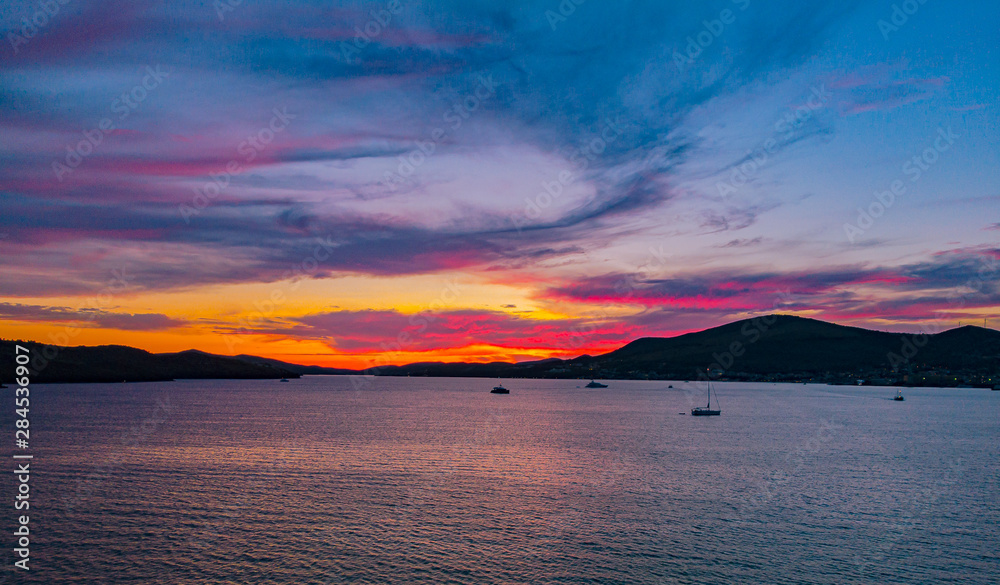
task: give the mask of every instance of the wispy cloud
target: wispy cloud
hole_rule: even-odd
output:
[[[930,242],[923,236],[982,217],[983,186],[1000,180],[981,141],[963,141],[963,154],[935,163],[933,175],[892,209],[901,216],[935,206],[934,219],[915,218],[910,245],[885,221],[851,250],[840,246],[842,224],[856,216],[854,195],[881,190],[920,149],[911,141],[933,125],[952,124],[963,133],[986,126],[996,80],[987,58],[994,41],[965,26],[969,49],[959,60],[945,38],[894,37],[892,47],[854,35],[869,23],[859,0],[819,6],[794,2],[724,2],[719,6],[677,1],[583,2],[568,20],[553,28],[544,16],[552,1],[448,3],[432,0],[411,2],[359,41],[378,3],[243,2],[221,16],[205,2],[153,3],[105,0],[65,4],[46,30],[0,63],[0,245],[0,296],[32,304],[19,317],[56,322],[86,317],[37,299],[94,294],[110,270],[129,265],[136,295],[303,278],[335,279],[348,275],[377,279],[461,271],[498,287],[512,283],[572,316],[593,302],[619,302],[633,312],[605,325],[609,334],[683,330],[697,315],[713,318],[766,308],[770,296],[787,287],[805,298],[797,309],[874,315],[877,300],[904,293],[926,311],[938,301],[937,288],[953,286],[969,271],[980,240],[969,240],[966,255],[934,256],[949,241],[966,241],[960,232]],[[344,347],[371,349],[377,336],[351,332],[370,318],[379,334],[391,335],[405,315],[344,313],[295,324],[296,335],[319,335],[337,328]],[[508,347],[522,334],[539,343],[576,319],[550,322],[482,313],[496,329],[489,342]],[[627,299],[614,295],[609,283],[632,270],[651,243],[674,253],[663,279],[640,275],[638,287]],[[681,71],[671,60],[724,6],[739,10],[739,16]],[[92,323],[122,330],[153,330],[188,326],[161,314],[106,315]],[[464,342],[457,329],[476,324],[457,312],[438,322],[441,343],[425,338],[427,348]],[[16,32],[37,3],[20,2],[0,16],[2,33]],[[715,183],[737,170],[748,174],[746,191],[723,197]],[[147,66],[169,69],[169,79],[153,91],[141,85]],[[276,108],[297,116],[281,133],[267,126]],[[68,176],[52,170],[80,151],[88,153]],[[820,88],[833,96],[813,108],[802,106]],[[892,127],[878,120],[873,112],[892,113]],[[114,122],[113,130],[95,134],[105,118]],[[986,23],[996,8],[982,7],[978,16]],[[182,216],[180,206],[197,207],[197,214]],[[121,110],[123,99],[142,103]],[[883,301],[887,311],[908,312]]]
[[[188,325],[186,321],[172,318],[162,314],[154,313],[135,314],[88,309],[72,309],[64,307],[50,307],[12,303],[0,303],[0,317],[13,321],[40,323],[71,323],[89,327],[130,331],[159,331]]]

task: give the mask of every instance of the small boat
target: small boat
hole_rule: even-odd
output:
[[[691,409],[691,414],[694,416],[704,416],[721,415],[721,408],[712,410],[711,405],[712,382],[708,382],[708,403],[706,407],[695,407]]]
[[[672,385],[668,385],[668,389],[672,389],[673,387]]]
[[[905,399],[902,394],[901,388],[897,391],[897,395],[892,399],[895,401],[904,401]]]
[[[589,388],[606,388],[609,386],[608,385],[596,382],[596,381],[592,379],[590,383],[589,383],[584,387]]]
[[[289,379],[285,378],[283,378],[279,380],[281,381],[279,382],[289,382]]]
[[[500,384],[496,386],[491,390],[491,393],[498,394],[509,394],[509,390],[506,388],[501,384]]]

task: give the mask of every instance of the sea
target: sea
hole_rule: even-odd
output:
[[[1000,392],[978,389],[907,388],[904,402],[893,401],[895,388],[784,384],[717,383],[712,400],[722,416],[692,417],[689,409],[708,403],[704,384],[680,381],[607,381],[608,389],[586,389],[586,380],[503,379],[510,395],[490,394],[497,379],[309,376],[283,383],[274,380],[52,385],[31,387],[30,448],[14,449],[14,405],[5,406],[0,424],[11,432],[3,497],[4,566],[0,583],[100,584],[673,584],[1000,583]],[[15,511],[14,453],[30,453],[30,511]],[[29,514],[29,571],[14,567],[18,516]]]

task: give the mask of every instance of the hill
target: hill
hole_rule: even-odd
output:
[[[65,347],[44,345],[33,342],[2,340],[0,344],[0,363],[15,364],[15,344],[30,349],[31,361],[29,365],[31,383],[83,382],[160,381],[189,378],[222,379],[226,378],[255,379],[298,377],[296,373],[270,365],[249,363],[235,358],[215,355],[193,350],[176,353],[155,354],[139,349],[119,345]],[[2,381],[10,384],[13,366],[4,369]]]
[[[254,364],[265,365],[281,369],[301,375],[340,375],[356,373],[354,370],[327,367],[315,365],[300,365],[286,362],[274,359],[242,354],[234,357],[242,361]]]
[[[983,374],[1000,372],[1000,332],[976,327],[965,327],[926,336],[876,331],[839,325],[812,319],[783,315],[768,315],[676,337],[639,339],[613,352],[595,358],[586,365],[595,369],[622,374],[648,374],[652,377],[679,378],[695,377],[704,372],[711,372],[711,377],[752,379],[756,377],[788,374],[795,378],[829,375],[857,375],[863,377],[928,370],[971,371]]]
[[[756,381],[808,381],[855,384],[858,380],[881,384],[953,386],[963,384],[986,386],[1000,384],[1000,332],[970,325],[928,336],[875,331],[787,315],[766,315],[669,338],[643,337],[607,354],[596,356],[583,355],[569,360],[549,359],[528,362],[452,363],[431,362],[384,366],[361,372],[337,368],[298,365],[252,355],[220,356],[193,350],[178,353],[156,354],[124,346],[72,347],[45,346],[32,342],[16,342],[32,348],[33,359],[43,358],[44,367],[37,367],[32,382],[102,382],[166,380],[182,378],[279,378],[313,374],[371,374],[385,376],[497,377],[514,378],[701,379]],[[0,361],[14,364],[14,341],[0,341]],[[4,373],[3,380],[9,382],[11,377]]]
[[[886,364],[888,355],[902,346],[905,334],[879,332],[792,316],[771,315],[732,323],[703,331],[670,338],[648,338],[637,340],[611,353],[598,357],[594,361],[598,367],[616,369],[628,368],[674,374],[688,378],[706,370],[760,374],[787,372],[809,372],[842,371],[876,368]]]
[[[876,331],[787,315],[768,315],[735,322],[698,332],[667,338],[640,338],[612,352],[597,356],[582,356],[568,360],[544,360],[539,362],[474,364],[415,364],[377,368],[376,375],[520,377],[631,379],[696,379],[790,381],[820,381],[855,384],[861,378],[868,383],[944,385],[970,384],[986,386],[1000,382],[1000,331],[968,326],[932,335],[917,335]]]

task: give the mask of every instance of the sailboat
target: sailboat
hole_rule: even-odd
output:
[[[695,407],[691,409],[691,414],[694,416],[702,416],[721,415],[721,409],[711,409],[711,400],[712,384],[710,380],[708,384],[708,402],[706,407]]]
[[[905,399],[902,394],[902,390],[898,388],[897,395],[892,399],[895,401],[904,401]]]

